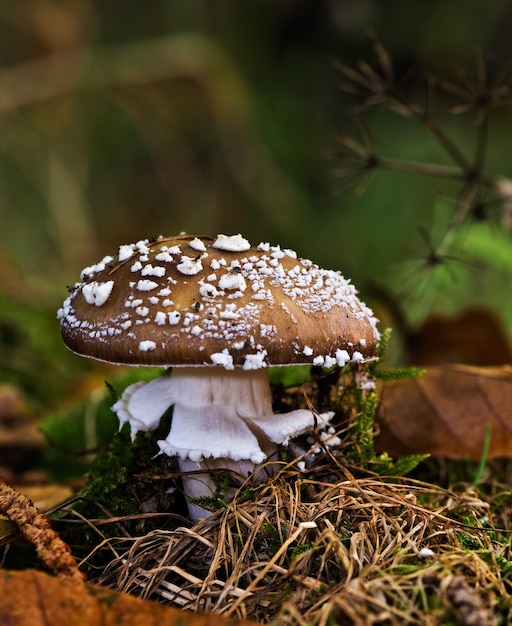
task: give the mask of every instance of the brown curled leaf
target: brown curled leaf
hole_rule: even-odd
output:
[[[423,376],[392,382],[380,383],[378,388],[379,404],[376,420],[378,431],[376,443],[377,448],[394,456],[422,453],[427,453],[439,457],[479,460],[482,456],[486,439],[486,433],[490,430],[490,443],[487,458],[505,457],[512,456],[512,366],[480,367],[457,365],[447,365],[429,368]]]
[[[138,626],[142,623],[146,626],[232,626],[258,626],[255,622],[245,621],[235,622],[220,615],[210,614],[200,615],[149,601],[145,601],[113,590],[75,580],[56,578],[36,570],[14,571],[0,570],[0,623],[21,626],[115,626]]]

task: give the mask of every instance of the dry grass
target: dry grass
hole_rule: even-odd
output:
[[[382,624],[389,625],[408,624],[415,625],[459,624],[473,626],[510,623],[512,612],[511,594],[512,556],[507,531],[494,528],[494,519],[503,520],[503,508],[498,512],[468,488],[455,492],[410,479],[382,479],[374,476],[356,477],[333,457],[328,456],[304,474],[291,465],[264,484],[254,486],[250,497],[244,499],[242,490],[236,499],[192,528],[180,527],[173,530],[156,530],[143,537],[110,539],[110,547],[118,555],[101,576],[99,582],[139,595],[196,611],[210,611],[282,625]]]

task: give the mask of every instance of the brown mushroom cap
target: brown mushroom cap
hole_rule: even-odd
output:
[[[379,336],[372,312],[357,298],[355,288],[338,272],[322,269],[308,260],[298,259],[292,251],[265,244],[253,247],[239,235],[214,239],[202,236],[178,235],[122,246],[115,257],[109,257],[82,272],[82,282],[77,284],[59,312],[63,340],[70,349],[81,355],[119,364],[155,366],[218,366],[254,369],[267,366],[306,363],[326,366],[343,363],[348,360],[367,360],[375,357]]]

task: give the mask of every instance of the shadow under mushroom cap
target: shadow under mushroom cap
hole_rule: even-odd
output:
[[[295,252],[265,243],[252,247],[241,235],[210,237],[188,235],[177,235],[120,246],[117,253],[86,269],[59,311],[63,341],[70,349],[81,355],[118,364],[157,366],[220,366],[230,369],[237,367],[257,369],[271,365],[312,364],[321,366],[342,365],[348,360],[361,361],[375,358],[379,337],[373,312],[357,298],[355,287],[338,272],[323,269],[308,260],[297,258]]]

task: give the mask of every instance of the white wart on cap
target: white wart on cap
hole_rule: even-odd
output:
[[[241,235],[210,237],[187,235],[157,238],[121,246],[115,256],[105,258],[96,265],[86,268],[59,312],[63,340],[70,349],[81,355],[119,364],[184,367],[197,366],[218,366],[226,368],[258,369],[271,365],[312,364],[326,367],[375,358],[379,337],[373,312],[357,298],[355,287],[338,272],[322,269],[310,261],[298,258],[295,252],[265,243],[253,247]]]

